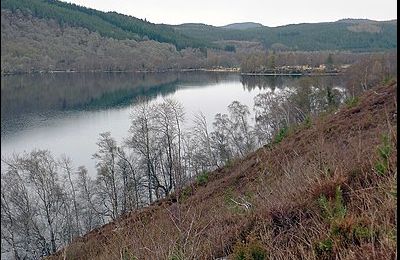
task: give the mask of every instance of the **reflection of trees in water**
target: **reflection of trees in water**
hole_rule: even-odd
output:
[[[261,90],[265,89],[269,89],[273,91],[277,88],[282,89],[286,87],[290,88],[294,88],[300,85],[311,87],[332,86],[330,87],[340,86],[344,86],[344,81],[343,77],[337,76],[319,76],[315,77],[305,76],[271,76],[249,75],[241,75],[240,80],[244,88],[250,91],[257,88]]]
[[[75,109],[97,109],[110,107],[121,106],[125,106],[130,104],[135,98],[140,97],[145,97],[149,99],[155,98],[159,95],[165,96],[169,94],[174,93],[178,88],[178,80],[177,80],[163,84],[148,86],[139,86],[135,88],[121,89],[117,90],[113,92],[107,92],[103,94],[98,98],[90,100],[88,103],[81,105],[79,104]]]
[[[129,89],[140,88],[147,88],[152,85],[158,85],[176,80],[176,76],[170,75],[162,78],[156,76],[148,78],[139,74],[96,73],[61,73],[57,74],[9,76],[2,78],[2,85],[1,96],[2,116],[21,114],[28,112],[38,112],[52,110],[63,110],[83,108],[99,99],[104,99],[107,95],[111,95],[116,92],[123,92]]]
[[[8,117],[15,116],[26,113],[47,111],[54,110],[64,110],[95,109],[108,107],[129,105],[133,99],[139,96],[145,96],[151,98],[155,98],[158,94],[165,95],[173,93],[182,85],[196,84],[196,86],[203,86],[213,83],[217,83],[222,80],[227,80],[235,75],[223,73],[191,72],[170,72],[166,73],[58,73],[41,75],[39,74],[6,76],[1,78],[1,113],[2,117]]]
[[[295,79],[299,77],[297,76],[270,76],[250,75],[242,75],[240,80],[244,87],[250,91],[256,88],[261,89],[265,89],[269,88],[273,91],[277,88],[282,88],[286,86]]]

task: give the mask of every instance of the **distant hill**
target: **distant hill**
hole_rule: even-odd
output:
[[[225,46],[218,46],[213,42],[224,40],[253,41],[261,42],[266,49],[274,45],[284,46],[288,50],[316,51],[321,50],[377,51],[397,48],[397,20],[383,22],[364,19],[343,19],[336,22],[322,23],[295,24],[275,27],[266,27],[261,24],[249,22],[241,23],[235,23],[220,27],[203,24],[190,23],[177,25],[156,24],[137,18],[112,12],[104,12],[55,0],[2,0],[0,9],[7,9],[13,12],[18,10],[33,17],[56,20],[59,24],[85,28],[92,32],[96,32],[103,36],[121,40],[126,39],[140,40],[147,39],[173,44],[178,50],[189,47],[198,48],[221,48]]]
[[[356,24],[371,23],[380,24],[378,23],[396,24],[397,24],[397,19],[388,20],[382,21],[378,21],[367,19],[363,19],[347,18],[343,18],[345,19],[341,19],[335,22],[340,23],[349,23]]]
[[[195,27],[190,24],[183,24],[174,27],[189,37],[199,38],[210,42],[228,40],[255,41],[262,42],[265,48],[271,48],[275,43],[284,46],[289,50],[315,51],[324,50],[346,50],[358,52],[371,51],[378,51],[397,48],[397,22],[375,21],[366,23],[366,20],[349,20],[345,19],[337,22],[295,24],[275,27],[258,27],[246,29],[229,29],[222,27],[217,27],[206,25],[197,24]]]
[[[376,22],[376,21],[368,19],[361,19],[347,18],[343,18],[345,19],[341,19],[335,22],[341,23],[339,22],[346,23],[367,23]]]
[[[382,22],[363,19],[342,19],[337,22],[323,23],[296,24],[276,27],[266,27],[261,24],[251,22],[235,23],[220,27],[203,24],[190,23],[178,25],[156,24],[137,18],[113,12],[104,12],[55,0],[1,0],[1,9],[7,9],[13,12],[17,10],[38,18],[53,19],[61,25],[66,25],[85,28],[92,32],[96,32],[103,36],[121,40],[128,39],[139,40],[148,39],[173,44],[178,50],[189,47],[198,48],[222,48],[226,46],[219,46],[213,42],[224,40],[255,41],[262,42],[265,48],[269,48],[274,44],[284,45],[289,50],[300,50],[307,51],[330,50],[373,51],[397,48],[397,21]]]
[[[382,25],[392,25],[397,26],[397,20],[380,21],[376,21],[367,19],[353,19],[347,18],[349,19],[342,19],[337,21],[337,23],[343,23],[348,24],[347,29],[351,31],[358,32],[381,33],[382,29]]]
[[[221,28],[230,29],[244,30],[249,29],[261,27],[263,27],[263,25],[259,23],[249,22],[244,22],[242,23],[234,23],[223,26],[221,26]]]

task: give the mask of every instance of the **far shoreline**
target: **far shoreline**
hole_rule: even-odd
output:
[[[195,71],[218,72],[227,72],[240,73],[240,68],[220,68],[212,69],[202,68],[194,69],[188,68],[190,69],[177,69],[155,70],[50,70],[46,71],[14,72],[2,72],[0,76],[21,75],[46,74],[63,73],[155,73],[176,72],[190,72]]]
[[[279,73],[247,72],[241,72],[240,68],[234,67],[232,68],[215,68],[207,69],[209,68],[185,69],[177,69],[155,70],[93,70],[57,70],[41,71],[19,72],[2,72],[1,77],[5,76],[20,75],[50,74],[65,73],[155,73],[178,72],[193,72],[197,71],[210,72],[221,72],[238,73],[244,76],[333,76],[342,75],[344,72],[317,72],[319,73],[311,72],[303,72],[283,73]]]

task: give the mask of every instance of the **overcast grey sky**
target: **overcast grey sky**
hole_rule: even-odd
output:
[[[103,11],[114,11],[144,19],[154,23],[178,24],[191,22],[208,24],[219,26],[237,22],[257,22],[267,26],[276,26],[297,23],[306,23],[335,21],[344,18],[364,18],[376,20],[389,20],[397,18],[397,0],[391,0],[279,0],[268,1],[256,0],[243,0],[239,1],[219,0],[198,0],[194,1],[182,0],[141,0],[137,1],[121,0],[63,0],[69,2]]]

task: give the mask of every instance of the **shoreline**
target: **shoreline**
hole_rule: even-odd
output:
[[[100,70],[90,70],[86,71],[66,70],[41,71],[23,72],[13,72],[1,73],[1,76],[22,75],[46,74],[63,73],[155,73],[178,72],[193,72],[198,71],[209,72],[238,73],[244,76],[333,76],[342,75],[344,72],[322,72],[318,73],[310,72],[281,73],[252,73],[240,72],[240,68],[217,68],[213,69],[203,68],[196,69],[178,69],[156,70],[134,70],[136,71],[128,70],[114,70],[110,71]]]
[[[330,73],[326,72],[328,73],[240,73],[241,75],[248,76],[336,76],[344,74],[342,73],[344,72]]]
[[[240,73],[240,69],[236,68],[214,69],[201,68],[197,69],[177,69],[155,70],[114,70],[110,71],[106,70],[81,70],[83,71],[77,70],[56,70],[42,71],[20,72],[11,72],[1,73],[1,76],[20,75],[46,74],[61,73],[154,73],[177,72],[190,72],[195,71],[218,72],[225,72]]]

